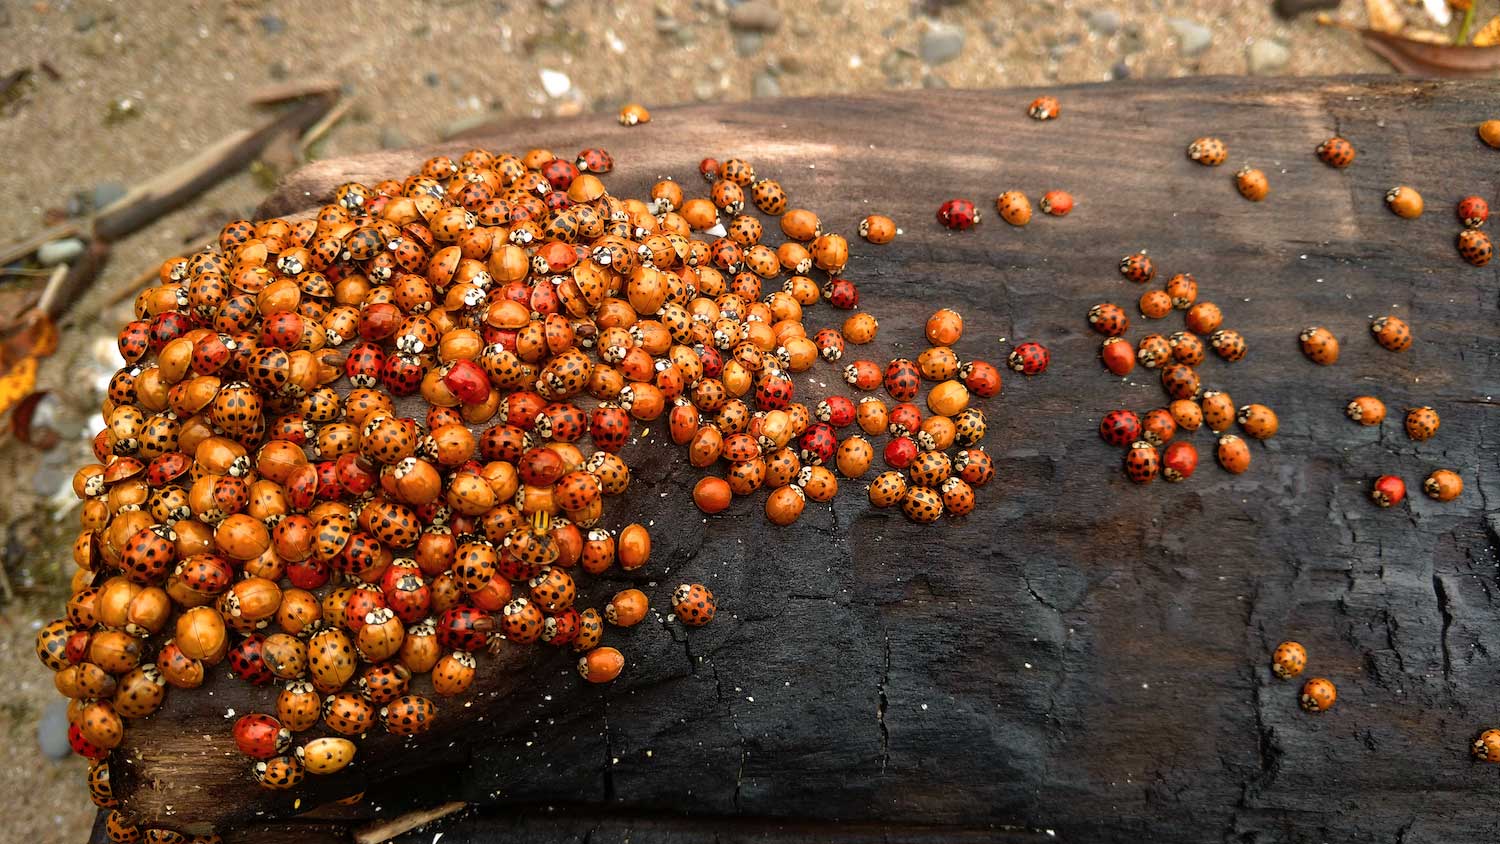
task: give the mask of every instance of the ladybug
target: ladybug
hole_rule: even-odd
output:
[[[154,525],[136,532],[127,542],[121,556],[121,565],[128,579],[143,585],[159,584],[171,569],[177,555],[177,533],[164,525]]]
[[[1235,180],[1237,189],[1244,198],[1253,202],[1263,201],[1269,193],[1269,184],[1265,173],[1261,170],[1245,166],[1236,173]]]
[[[1404,427],[1409,438],[1417,442],[1425,441],[1436,435],[1440,425],[1440,419],[1438,414],[1432,407],[1425,407],[1410,408],[1405,418]]]
[[[919,452],[918,447],[913,439],[907,436],[898,436],[891,439],[884,448],[883,455],[885,462],[890,466],[896,469],[904,469],[917,459]]]
[[[1193,141],[1187,148],[1187,154],[1190,159],[1204,166],[1220,166],[1227,158],[1227,145],[1220,139],[1213,137],[1202,137]]]
[[[1150,257],[1142,253],[1136,253],[1123,257],[1119,264],[1119,271],[1129,280],[1136,283],[1148,283],[1155,277],[1156,273],[1154,262]]]
[[[852,400],[844,396],[831,396],[820,401],[814,410],[814,416],[820,421],[826,423],[834,428],[843,428],[855,422],[856,408]]]
[[[1203,394],[1200,404],[1203,420],[1215,434],[1230,428],[1236,416],[1235,406],[1231,397],[1224,391],[1208,391]]]
[[[1000,370],[991,363],[979,360],[965,362],[959,366],[958,374],[969,392],[982,398],[988,398],[999,394],[1002,388],[1002,378]]]
[[[1102,439],[1113,446],[1122,448],[1141,438],[1142,428],[1140,419],[1134,412],[1124,409],[1108,412],[1101,420],[1099,430]]]
[[[1255,439],[1264,440],[1273,436],[1279,431],[1279,420],[1273,409],[1261,404],[1250,404],[1240,408],[1237,416],[1237,420],[1247,435]]]
[[[1050,352],[1042,345],[1034,341],[1027,341],[1016,346],[1008,357],[1008,363],[1011,369],[1028,376],[1040,375],[1045,372],[1050,361]]]
[[[437,628],[437,636],[439,644],[446,649],[470,652],[482,649],[487,643],[487,632],[493,628],[493,621],[486,613],[471,607],[455,607],[444,612],[439,618]]]
[[[1196,399],[1200,391],[1200,380],[1195,370],[1190,366],[1179,363],[1172,363],[1161,367],[1161,382],[1168,395],[1175,400],[1186,399]]]
[[[899,402],[909,402],[917,396],[921,387],[921,375],[919,369],[910,359],[898,358],[891,361],[885,371],[883,382],[888,393]]]
[[[1164,292],[1170,297],[1173,308],[1183,310],[1191,308],[1196,301],[1198,293],[1198,287],[1195,277],[1189,273],[1180,273],[1173,276],[1164,288]]]
[[[716,612],[716,603],[713,593],[704,585],[697,583],[679,585],[672,593],[672,603],[674,612],[679,620],[690,626],[703,626],[712,620]]]
[[[1418,218],[1424,211],[1424,198],[1414,189],[1408,186],[1397,186],[1390,189],[1385,195],[1385,201],[1389,209],[1398,216],[1408,219]]]
[[[1227,362],[1236,362],[1242,360],[1246,354],[1248,349],[1245,339],[1239,332],[1232,329],[1220,329],[1210,334],[1210,343],[1218,355]]]
[[[1112,303],[1101,303],[1093,306],[1088,313],[1088,321],[1093,328],[1100,333],[1110,337],[1116,337],[1123,334],[1128,330],[1130,323],[1129,317],[1123,309]]]
[[[845,366],[843,371],[844,381],[859,390],[866,391],[873,390],[882,383],[883,376],[882,371],[876,363],[866,360],[857,360]]]
[[[1462,230],[1457,237],[1457,247],[1460,254],[1467,262],[1476,267],[1482,267],[1489,263],[1494,254],[1494,247],[1488,235],[1483,232],[1473,228]]]
[[[1137,358],[1137,352],[1127,341],[1120,337],[1109,337],[1101,344],[1100,359],[1112,374],[1122,377],[1129,374],[1134,368]]]
[[[1460,201],[1457,206],[1456,213],[1461,222],[1468,228],[1478,228],[1484,225],[1488,217],[1488,204],[1482,197],[1471,195]]]
[[[831,459],[838,447],[838,441],[831,425],[822,422],[809,426],[799,439],[799,456],[805,465],[822,465]]]
[[[233,673],[242,680],[255,686],[263,686],[272,682],[276,677],[264,660],[263,651],[264,638],[258,634],[250,634],[229,650],[227,655],[229,665]]]
[[[939,491],[945,511],[953,516],[965,516],[971,513],[975,507],[976,499],[973,489],[969,484],[959,477],[950,477],[942,483]]]
[[[1349,402],[1345,410],[1346,414],[1349,418],[1366,426],[1373,426],[1381,424],[1385,418],[1386,410],[1384,403],[1378,398],[1371,396],[1359,396]]]
[[[1045,193],[1039,202],[1039,208],[1046,214],[1059,217],[1068,215],[1074,207],[1074,198],[1070,193],[1060,190],[1053,190]]]
[[[1333,706],[1337,697],[1335,685],[1326,678],[1316,677],[1310,679],[1304,683],[1300,696],[1300,702],[1303,709],[1309,712],[1325,712]]]
[[[743,187],[752,185],[755,180],[754,169],[750,162],[737,158],[729,158],[718,164],[717,173],[719,179],[732,182]]]
[[[1160,460],[1157,448],[1147,441],[1137,441],[1131,444],[1125,459],[1125,471],[1128,478],[1133,482],[1139,484],[1146,484],[1154,480],[1158,473],[1160,465]]]
[[[1028,117],[1041,121],[1055,119],[1060,116],[1060,103],[1056,97],[1048,95],[1043,95],[1031,101],[1027,108]]]
[[[1011,190],[1000,194],[995,201],[997,212],[1005,222],[1018,227],[1025,226],[1030,222],[1032,215],[1030,201],[1023,192]]]
[[[919,486],[909,486],[901,500],[902,512],[912,521],[924,524],[935,522],[943,514],[943,499],[937,491],[930,488]]]
[[[1166,291],[1152,289],[1142,294],[1138,301],[1138,308],[1143,315],[1151,319],[1162,319],[1173,309],[1172,298]]]
[[[1315,326],[1304,329],[1298,336],[1304,355],[1310,360],[1320,365],[1329,366],[1337,362],[1339,354],[1339,343],[1337,338],[1329,329],[1319,326]]]
[[[1211,334],[1218,329],[1222,322],[1222,313],[1218,306],[1210,302],[1199,302],[1188,309],[1185,322],[1189,330],[1198,334]]]
[[[980,222],[980,213],[971,200],[956,198],[944,202],[939,208],[936,215],[938,222],[946,228],[957,230],[966,230]]]
[[[1307,663],[1307,652],[1303,645],[1294,641],[1284,641],[1277,646],[1272,655],[1272,671],[1280,679],[1289,679],[1302,673]]]
[[[994,476],[993,460],[986,452],[978,448],[969,448],[958,452],[952,460],[952,470],[967,483],[977,487],[987,484]]]
[[[1353,145],[1344,138],[1335,136],[1319,144],[1316,150],[1317,157],[1325,164],[1336,169],[1342,169],[1348,166],[1355,160],[1356,151]]]
[[[1489,762],[1500,762],[1500,730],[1488,729],[1481,733],[1472,745],[1472,753],[1479,760]]]
[[[150,323],[143,320],[136,320],[126,324],[117,336],[117,348],[127,364],[134,364],[143,358],[151,349]]]
[[[430,699],[417,695],[405,695],[392,701],[381,710],[380,714],[387,731],[395,735],[408,736],[420,734],[430,729],[436,717],[436,706]]]
[[[1464,484],[1460,475],[1452,470],[1444,469],[1439,469],[1432,472],[1423,482],[1423,491],[1430,497],[1441,502],[1451,501],[1459,496],[1462,492]]]
[[[631,427],[630,414],[618,405],[605,402],[596,407],[591,417],[589,428],[589,435],[594,445],[602,451],[613,453],[619,451],[629,439]]]
[[[1220,437],[1217,449],[1217,458],[1222,468],[1233,474],[1240,474],[1248,470],[1251,460],[1251,455],[1248,447],[1242,439],[1232,434],[1228,434]]]
[[[859,303],[859,296],[858,289],[854,282],[841,277],[834,277],[823,287],[822,296],[833,307],[846,310],[856,308]]]
[[[1176,483],[1184,481],[1191,477],[1195,470],[1198,462],[1198,453],[1196,448],[1190,441],[1178,440],[1169,444],[1162,454],[1161,469],[1163,478],[1169,482]]]
[[[1142,421],[1142,435],[1145,440],[1153,445],[1160,447],[1166,444],[1175,435],[1177,426],[1174,418],[1169,410],[1165,408],[1156,408],[1146,414]]]
[[[792,400],[794,388],[791,380],[774,373],[760,379],[755,388],[755,398],[757,406],[763,410],[785,409]]]
[[[1378,344],[1389,351],[1402,352],[1410,348],[1413,340],[1410,329],[1406,322],[1395,316],[1383,316],[1372,321],[1370,329]]]
[[[324,724],[332,731],[347,736],[357,736],[366,732],[373,724],[375,713],[373,705],[362,695],[350,692],[342,692],[327,697],[323,703],[322,716]]]
[[[287,729],[273,716],[262,714],[249,714],[241,717],[234,723],[233,734],[236,745],[242,753],[254,759],[264,760],[282,754],[289,748],[292,738],[291,731]]]

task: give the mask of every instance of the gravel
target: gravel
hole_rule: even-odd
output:
[[[1208,49],[1212,42],[1213,35],[1209,28],[1190,19],[1184,18],[1170,18],[1167,23],[1179,41],[1179,52],[1186,57],[1196,57]]]
[[[735,29],[767,33],[775,32],[782,25],[782,14],[777,8],[768,2],[761,2],[761,0],[750,0],[731,9],[728,15],[729,26]]]
[[[966,37],[963,29],[956,25],[933,21],[921,37],[918,52],[923,62],[931,66],[941,65],[958,58],[964,48]]]
[[[1290,62],[1290,48],[1275,40],[1269,39],[1257,39],[1246,49],[1248,72],[1253,75],[1272,75],[1280,72]]]

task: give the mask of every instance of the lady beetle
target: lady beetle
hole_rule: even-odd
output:
[[[1457,237],[1457,247],[1460,254],[1467,262],[1476,267],[1482,267],[1489,263],[1494,254],[1493,245],[1488,235],[1476,229],[1471,228],[1461,231]]]
[[[1218,306],[1211,302],[1199,302],[1190,307],[1186,316],[1186,324],[1189,330],[1201,335],[1210,335],[1219,328],[1222,323],[1222,313]]]
[[[1135,352],[1136,359],[1141,365],[1151,369],[1159,368],[1173,359],[1173,349],[1168,338],[1160,334],[1153,334],[1143,336],[1138,343]]]
[[[857,232],[868,241],[875,244],[886,244],[894,240],[898,232],[895,222],[889,217],[882,215],[869,215],[861,220]]]
[[[1016,346],[1008,357],[1008,363],[1011,369],[1027,376],[1036,376],[1045,372],[1050,361],[1050,352],[1042,345],[1034,341],[1027,341]]]
[[[971,513],[975,507],[976,499],[973,489],[967,482],[958,477],[950,477],[942,483],[939,491],[945,511],[952,516],[965,516]]]
[[[1206,346],[1196,334],[1188,331],[1173,332],[1168,340],[1171,346],[1173,359],[1177,362],[1189,366],[1196,366],[1202,363],[1206,356]]]
[[[1201,425],[1203,421],[1202,410],[1199,404],[1190,400],[1174,400],[1169,405],[1168,409],[1179,428],[1189,431],[1196,431]]]
[[[936,215],[938,222],[946,228],[957,230],[966,230],[980,222],[980,214],[972,201],[960,198],[955,198],[944,202],[939,208]]]
[[[1011,190],[1000,194],[995,201],[997,211],[1003,220],[1013,226],[1020,227],[1027,225],[1031,221],[1032,210],[1030,201],[1023,192]]]
[[[971,448],[958,451],[953,460],[952,468],[955,473],[966,482],[976,487],[985,486],[994,476],[994,469],[993,460],[984,450],[977,448]]]
[[[891,361],[885,371],[883,382],[888,393],[894,398],[901,402],[911,401],[920,392],[921,382],[920,371],[911,360],[903,358],[898,358]]]
[[[1385,201],[1389,209],[1398,216],[1409,219],[1419,218],[1424,209],[1424,202],[1422,196],[1414,189],[1408,186],[1397,186],[1390,189],[1385,195]]]
[[[1147,413],[1142,421],[1142,435],[1145,440],[1155,446],[1160,447],[1166,444],[1175,435],[1177,426],[1175,420],[1167,408],[1157,408]]]
[[[1027,108],[1027,113],[1031,118],[1041,121],[1055,119],[1060,116],[1060,103],[1056,97],[1048,95],[1043,95],[1031,101]]]
[[[1273,673],[1280,679],[1289,679],[1302,673],[1307,663],[1307,653],[1303,645],[1294,641],[1284,641],[1278,645],[1273,652],[1271,661]]]
[[[1115,304],[1106,302],[1093,305],[1088,313],[1088,321],[1095,330],[1107,336],[1114,337],[1124,334],[1129,329],[1130,321],[1124,309]]]
[[[587,652],[577,663],[577,671],[584,680],[597,684],[610,682],[618,677],[624,666],[624,657],[617,649],[610,647],[595,647]]]
[[[618,115],[619,125],[630,127],[650,122],[650,113],[642,104],[632,102],[622,106]]]
[[[1203,423],[1208,424],[1210,430],[1215,433],[1222,433],[1235,423],[1235,400],[1231,399],[1227,392],[1215,390],[1209,390],[1198,403],[1203,409]]]
[[[1303,685],[1300,696],[1300,702],[1303,709],[1309,712],[1325,712],[1334,705],[1337,695],[1334,684],[1326,678],[1316,677],[1308,680]]]
[[[1196,448],[1190,441],[1178,440],[1169,444],[1161,455],[1161,475],[1167,482],[1178,483],[1187,480],[1195,472],[1198,461],[1198,453]]]
[[[985,399],[999,394],[1002,388],[1002,377],[999,369],[989,362],[979,360],[963,362],[959,367],[958,373],[965,386],[972,393]]]
[[[1372,321],[1370,329],[1378,344],[1389,351],[1398,352],[1404,352],[1412,346],[1413,338],[1410,328],[1405,321],[1395,316],[1388,315],[1380,317]]]
[[[1238,331],[1231,329],[1220,329],[1210,334],[1210,343],[1218,355],[1227,362],[1237,362],[1243,359],[1249,349],[1244,338]]]
[[[1039,207],[1045,214],[1060,217],[1068,215],[1074,207],[1074,199],[1070,193],[1060,190],[1052,190],[1044,194],[1039,203]]]
[[[1184,364],[1172,363],[1161,367],[1161,382],[1164,389],[1172,399],[1198,399],[1201,387],[1199,376],[1193,368]]]
[[[1173,307],[1180,310],[1186,310],[1192,307],[1196,301],[1198,293],[1198,285],[1194,276],[1189,273],[1180,273],[1173,276],[1165,286],[1165,291],[1170,298]]]
[[[1142,253],[1136,253],[1123,257],[1119,264],[1119,270],[1128,280],[1138,283],[1147,283],[1155,277],[1156,271],[1153,259]]]
[[[900,502],[906,493],[907,485],[904,477],[898,471],[886,471],[877,476],[868,487],[868,496],[872,505],[881,508],[891,507]]]
[[[1386,409],[1384,403],[1378,398],[1371,396],[1359,396],[1349,402],[1346,408],[1346,415],[1351,419],[1365,426],[1375,426],[1382,423],[1386,415]]]
[[[1114,375],[1123,377],[1131,372],[1136,362],[1137,356],[1136,350],[1122,337],[1110,337],[1105,339],[1101,347],[1100,357],[1106,368]]]
[[[1190,159],[1204,166],[1220,166],[1227,158],[1227,146],[1221,139],[1205,136],[1195,140],[1187,147],[1187,154]]]
[[[1254,439],[1263,440],[1275,436],[1279,429],[1279,420],[1273,409],[1261,404],[1250,404],[1240,408],[1236,419],[1246,434]]]
[[[285,790],[294,788],[302,782],[305,770],[303,764],[293,755],[282,755],[254,763],[252,773],[257,783],[263,787],[274,790]]]
[[[697,583],[679,585],[672,593],[672,603],[674,612],[679,620],[690,626],[703,626],[712,620],[716,612],[716,603],[713,593],[704,585]]]
[[[1251,461],[1251,454],[1247,445],[1240,437],[1231,434],[1227,434],[1220,437],[1217,449],[1217,458],[1222,468],[1232,474],[1241,474],[1249,469]]]
[[[1336,336],[1327,328],[1320,326],[1305,328],[1299,335],[1299,340],[1304,355],[1310,360],[1320,365],[1329,366],[1337,362],[1339,355],[1339,342]]]
[[[1253,202],[1263,201],[1269,193],[1269,184],[1265,173],[1261,170],[1245,166],[1237,172],[1235,179],[1237,189],[1244,198]]]
[[[1440,419],[1438,413],[1431,407],[1424,406],[1409,409],[1404,422],[1405,431],[1410,439],[1420,442],[1425,441],[1436,435],[1440,425]]]
[[[254,759],[268,759],[286,752],[290,745],[292,738],[291,732],[272,716],[263,714],[249,714],[241,717],[234,724],[233,735],[237,748],[244,754]]]
[[[1137,441],[1132,443],[1126,455],[1124,466],[1127,477],[1133,482],[1139,484],[1147,484],[1154,480],[1158,473],[1160,466],[1160,460],[1157,448],[1147,441]]]
[[[937,521],[943,513],[943,499],[937,491],[924,486],[909,486],[901,500],[902,511],[911,521],[926,524]]]
[[[1464,225],[1469,228],[1478,228],[1484,225],[1488,217],[1488,204],[1482,197],[1472,195],[1465,198],[1458,203],[1456,210],[1457,216]]]
[[[767,499],[765,506],[765,513],[768,520],[779,526],[786,526],[796,522],[805,509],[806,495],[802,488],[789,484],[775,488]]]
[[[1461,476],[1451,470],[1439,469],[1432,472],[1423,482],[1423,491],[1430,497],[1441,502],[1451,501],[1459,496],[1463,490],[1463,482]]]
[[[1112,446],[1124,447],[1141,438],[1142,428],[1141,422],[1137,414],[1126,409],[1119,409],[1106,414],[1101,420],[1099,430],[1101,438]]]
[[[1317,157],[1325,164],[1336,169],[1342,169],[1347,167],[1355,160],[1356,151],[1353,145],[1346,139],[1335,136],[1319,144],[1316,150]]]
[[[1163,290],[1148,290],[1139,297],[1138,307],[1142,315],[1150,319],[1162,319],[1173,310],[1173,302],[1171,296]]]
[[[1494,729],[1487,729],[1476,738],[1471,747],[1472,754],[1479,760],[1493,763],[1500,762],[1500,730]]]
[[[410,736],[423,733],[430,729],[436,718],[436,707],[431,699],[418,695],[404,695],[387,704],[380,712],[381,720],[389,733],[400,736]]]
[[[896,469],[903,469],[910,465],[918,456],[919,450],[914,440],[908,436],[895,436],[890,439],[883,451],[884,461],[890,466]]]

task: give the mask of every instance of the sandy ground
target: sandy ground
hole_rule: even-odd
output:
[[[309,3],[286,0],[0,0],[0,73],[47,62],[58,78],[37,71],[18,96],[0,103],[0,148],[8,151],[0,176],[0,241],[30,235],[69,205],[69,196],[109,182],[127,186],[148,178],[226,134],[264,119],[244,99],[260,86],[308,76],[341,82],[356,107],[313,151],[318,158],[432,141],[466,124],[509,117],[615,110],[628,99],[648,104],[945,86],[990,87],[1249,72],[1254,50],[1271,54],[1270,72],[1303,75],[1387,70],[1346,33],[1276,18],[1261,0],[998,0],[987,2],[840,0],[744,4],[713,0],[602,3],[583,0],[370,0]],[[38,751],[37,720],[57,697],[32,652],[32,638],[41,621],[59,614],[71,568],[66,549],[75,515],[58,522],[47,499],[85,457],[82,421],[98,398],[84,383],[109,372],[104,354],[125,312],[101,306],[144,269],[213,233],[224,220],[252,209],[274,173],[234,177],[195,203],[118,245],[106,271],[65,322],[62,349],[42,367],[39,386],[63,397],[58,427],[73,436],[47,454],[8,441],[0,445],[0,474],[10,481],[0,501],[0,538],[6,570],[20,594],[0,614],[0,733],[10,750],[0,770],[0,793],[15,795],[5,837],[39,844],[82,841],[92,818],[78,759],[49,760]]]

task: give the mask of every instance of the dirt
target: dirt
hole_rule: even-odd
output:
[[[0,173],[0,241],[32,235],[99,183],[137,184],[236,130],[266,119],[245,98],[260,87],[303,78],[328,78],[341,83],[354,108],[310,153],[325,157],[434,141],[465,125],[514,117],[610,111],[633,99],[652,107],[692,100],[741,100],[757,94],[814,95],[936,86],[995,87],[1246,72],[1251,43],[1268,38],[1290,49],[1281,73],[1302,75],[1388,71],[1346,32],[1275,18],[1268,3],[1173,0],[950,2],[843,0],[749,4],[775,8],[772,31],[731,29],[724,0],[660,0],[655,4],[462,0],[296,3],[286,0],[154,3],[0,0],[0,75],[27,66],[35,70],[17,92],[0,99],[0,146],[11,153]],[[9,440],[0,445],[0,471],[13,482],[0,502],[5,570],[17,594],[0,616],[0,675],[11,679],[0,701],[0,729],[13,750],[0,771],[0,793],[23,795],[7,824],[17,839],[43,844],[82,841],[92,818],[79,759],[46,760],[37,749],[36,721],[56,695],[30,644],[38,625],[60,611],[72,569],[67,550],[76,513],[48,500],[87,457],[88,419],[113,365],[108,352],[115,326],[128,317],[129,301],[109,307],[142,271],[211,237],[226,218],[248,214],[274,177],[297,163],[292,151],[283,148],[255,173],[244,173],[116,247],[106,271],[64,322],[61,349],[41,367],[38,388],[52,391],[64,443],[45,453]],[[1184,56],[1173,17],[1200,22],[1213,37],[1201,54]]]

